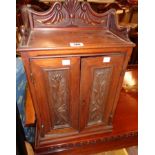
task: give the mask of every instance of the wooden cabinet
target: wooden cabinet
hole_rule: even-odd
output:
[[[57,2],[47,11],[43,13],[35,11],[29,8],[23,7],[23,17],[25,17],[25,23],[21,30],[22,37],[20,45],[18,49],[21,53],[25,68],[32,98],[37,118],[36,131],[35,148],[36,154],[50,154],[63,151],[63,150],[72,149],[76,146],[82,146],[89,141],[94,143],[94,139],[102,138],[101,134],[112,131],[113,125],[113,119],[115,112],[123,79],[124,73],[134,45],[128,38],[128,30],[125,28],[119,28],[116,23],[115,10],[110,10],[103,14],[98,14],[93,11],[87,2],[80,3],[76,0],[67,0],[63,3]]]

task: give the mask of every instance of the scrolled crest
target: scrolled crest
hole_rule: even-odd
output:
[[[24,7],[24,16],[28,19],[24,19],[26,22],[26,28],[30,30],[32,29],[36,29],[49,28],[49,29],[56,28],[84,28],[107,29],[116,35],[123,39],[127,41],[131,41],[130,40],[128,36],[129,28],[123,27],[119,27],[118,22],[117,24],[116,12],[113,8],[108,11],[100,14],[93,11],[89,3],[87,2],[78,2],[78,0],[66,0],[63,2],[55,2],[48,11],[40,12],[35,11],[30,8]]]
[[[44,12],[37,12],[31,9],[28,9],[28,11],[30,19],[30,24],[31,28],[53,28],[58,27],[56,28],[67,27],[92,27],[95,25],[98,27],[105,27],[107,23],[106,24],[108,17],[107,13],[99,14],[98,14],[92,10],[89,4],[90,3],[84,2],[81,3],[77,1],[79,0],[65,0],[63,3],[59,2],[55,2],[52,7],[48,10]]]

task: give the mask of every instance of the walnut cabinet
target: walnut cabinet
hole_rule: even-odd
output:
[[[77,145],[89,142],[91,143],[91,139],[99,137],[101,133],[111,132],[113,128],[113,119],[115,112],[125,70],[127,65],[134,45],[128,38],[128,29],[117,26],[115,10],[110,10],[102,14],[95,13],[87,2],[81,3],[75,0],[66,0],[64,3],[57,2],[48,10],[44,12],[37,12],[31,9],[32,8],[23,7],[23,12],[24,26],[21,27],[21,32],[22,38],[18,50],[21,54],[24,64],[36,114],[36,129],[35,148],[36,154],[50,154],[63,151]]]
[[[57,132],[60,136],[62,132],[64,134],[62,130],[67,129],[66,133],[89,130],[94,126],[101,128],[108,127],[112,109],[114,101],[114,97],[116,93],[117,85],[119,81],[124,55],[118,54],[112,54],[107,56],[102,55],[102,56],[79,57],[74,57],[54,58],[50,57],[42,58],[39,57],[35,58],[31,58],[30,62],[31,70],[31,77],[33,81],[34,85],[34,89],[38,103],[39,109],[44,109],[42,112],[42,121],[41,125],[42,127],[41,131],[43,135],[49,132],[53,133]],[[111,58],[110,62],[102,62],[107,58]]]

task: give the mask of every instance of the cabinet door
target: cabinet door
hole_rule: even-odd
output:
[[[48,133],[54,136],[55,135],[60,134],[58,135],[63,135],[66,133],[74,132],[78,130],[78,115],[79,93],[79,84],[80,60],[78,57],[74,58],[75,57],[67,58],[54,58],[45,57],[41,58],[32,58],[30,63],[31,67],[32,77],[34,82],[35,92],[36,96],[42,123],[41,128],[41,135],[44,135]]]
[[[110,119],[112,108],[116,103],[114,103],[115,96],[117,92],[117,88],[119,81],[120,75],[122,68],[124,57],[124,55],[119,54],[116,54],[112,55],[96,57],[92,57],[82,58],[81,61],[81,74],[80,95],[81,99],[80,108],[80,130],[83,131],[89,131],[100,129],[106,129],[108,126],[108,120]]]

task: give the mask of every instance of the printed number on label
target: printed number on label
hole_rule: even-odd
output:
[[[73,47],[79,47],[84,46],[84,44],[80,42],[74,42],[70,43],[70,46]]]

